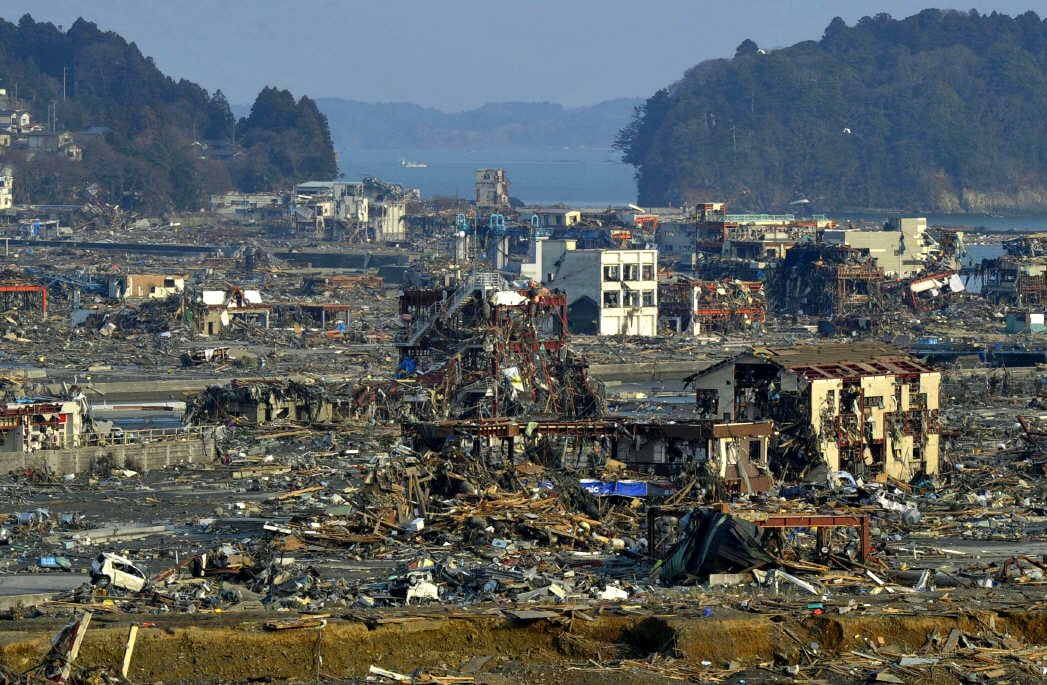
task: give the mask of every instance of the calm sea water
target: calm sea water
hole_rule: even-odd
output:
[[[342,148],[339,152],[339,166],[346,177],[352,179],[373,176],[410,187],[420,188],[424,196],[444,195],[470,198],[474,197],[474,172],[481,168],[505,168],[510,182],[510,194],[530,205],[562,203],[580,207],[620,206],[636,201],[636,186],[632,167],[620,162],[620,153],[610,148],[517,148],[476,150],[424,149],[413,148],[378,150]],[[961,226],[999,232],[1012,231],[1047,231],[1047,215],[1010,216],[923,214],[912,212],[906,216],[926,215],[931,225]],[[862,213],[858,214],[831,214],[836,220],[881,221],[901,214]],[[403,160],[427,163],[427,168],[407,168],[401,165]]]
[[[620,153],[610,148],[472,150],[417,149],[369,150],[339,150],[339,166],[345,176],[351,179],[373,176],[410,187],[420,188],[425,197],[440,195],[474,198],[474,172],[481,168],[505,168],[510,184],[510,195],[532,205],[563,203],[574,206],[597,206],[622,205],[635,201],[636,189],[632,167],[620,162]],[[408,168],[401,166],[401,160],[427,163],[428,168]]]

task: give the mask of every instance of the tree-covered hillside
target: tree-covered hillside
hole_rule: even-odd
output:
[[[27,14],[15,25],[0,19],[0,87],[5,88],[13,106],[25,106],[44,130],[70,131],[83,150],[82,162],[31,151],[19,145],[15,134],[12,147],[3,149],[4,163],[16,168],[16,199],[20,202],[45,203],[81,201],[89,197],[139,210],[192,209],[206,204],[208,194],[235,188],[253,190],[288,184],[307,177],[331,178],[338,172],[326,120],[307,97],[295,102],[289,92],[266,89],[261,93],[251,116],[237,124],[221,91],[211,94],[194,83],[165,76],[135,45],[80,18],[66,32],[50,23],[37,23]]]
[[[726,200],[738,209],[774,208],[805,198],[821,209],[889,208],[949,211],[1030,211],[1047,209],[1047,23],[1031,12],[1018,16],[927,10],[901,21],[884,14],[861,19],[854,27],[834,18],[819,41],[806,41],[784,49],[764,51],[749,39],[741,44],[734,58],[706,61],[687,71],[682,80],[650,97],[617,139],[625,160],[636,167],[641,205]]]

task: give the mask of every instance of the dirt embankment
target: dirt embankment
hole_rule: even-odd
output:
[[[429,618],[368,626],[360,621],[332,620],[322,629],[300,629],[272,632],[264,630],[260,619],[245,620],[228,616],[161,618],[140,631],[129,676],[133,682],[224,682],[260,679],[312,679],[320,675],[342,679],[365,677],[371,664],[402,672],[426,669],[453,671],[472,658],[490,656],[489,667],[518,661],[530,668],[546,669],[663,655],[692,668],[724,668],[729,664],[800,664],[811,642],[825,658],[876,647],[910,653],[926,644],[931,634],[946,635],[955,627],[970,635],[989,629],[1031,645],[1047,643],[1047,613],[981,613],[952,616],[837,616],[809,617],[736,615],[710,618],[669,616],[600,616],[593,620],[517,622],[496,616]],[[0,625],[0,663],[23,672],[39,663],[57,626],[53,621],[21,621]],[[112,666],[121,663],[128,623],[95,621],[87,633],[78,664],[91,667]],[[581,673],[568,677],[560,682],[580,682]]]

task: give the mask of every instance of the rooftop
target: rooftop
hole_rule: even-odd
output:
[[[898,348],[879,342],[859,342],[855,343],[838,343],[771,348],[754,348],[753,355],[767,359],[807,379],[832,378],[847,378],[876,375],[903,375],[930,372],[934,370]]]

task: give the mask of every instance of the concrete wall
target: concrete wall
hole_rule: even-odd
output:
[[[95,464],[111,459],[116,467],[138,469],[146,471],[160,469],[179,463],[204,463],[212,461],[216,454],[213,440],[208,433],[205,436],[151,443],[78,448],[74,449],[41,451],[30,453],[0,455],[0,473],[5,474],[16,470],[49,468],[58,475],[89,472]]]
[[[715,392],[717,396],[715,411],[710,408],[709,413],[700,413],[699,418],[728,422],[733,422],[738,418],[735,413],[735,391],[734,384],[735,364],[725,364],[724,366],[709,372],[705,375],[696,379],[693,386],[696,392],[701,391]]]
[[[836,441],[835,420],[840,413],[841,396],[843,383],[841,379],[817,379],[811,381],[809,391],[810,423],[817,438],[820,453],[831,470],[840,470],[840,458],[839,449]]]

